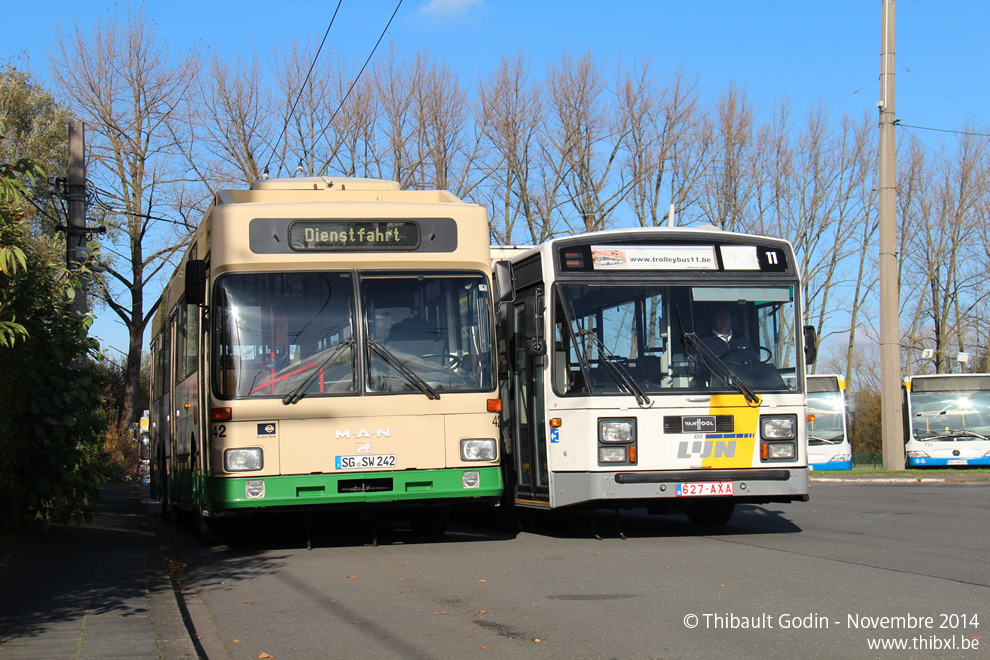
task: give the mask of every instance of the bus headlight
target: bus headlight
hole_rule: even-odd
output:
[[[460,442],[460,455],[462,461],[493,461],[497,458],[496,440],[492,438],[483,438],[481,439],[462,439]]]
[[[608,447],[599,447],[599,463],[622,463],[627,461],[627,450],[626,446],[612,446]]]
[[[839,454],[832,457],[828,462],[845,462],[851,460],[851,454]]]
[[[922,451],[907,451],[906,454],[908,458],[928,458],[930,457],[926,452]],[[990,452],[987,453],[990,454]]]
[[[462,473],[462,487],[466,489],[477,489],[480,485],[480,473],[474,469],[470,471],[466,471]]]
[[[261,470],[263,467],[263,450],[260,448],[240,448],[236,449],[228,449],[224,451],[224,469],[228,472],[240,472]]]
[[[636,438],[636,426],[634,418],[618,418],[614,419],[598,419],[598,432],[599,442],[606,443],[626,443],[635,442]]]
[[[780,416],[761,416],[760,421],[761,437],[765,440],[792,440],[796,438],[797,419],[796,415],[782,415]]]

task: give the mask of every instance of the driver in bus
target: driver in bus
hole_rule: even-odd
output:
[[[753,364],[757,361],[755,352],[750,341],[740,332],[734,331],[732,325],[732,315],[728,305],[723,304],[715,307],[711,314],[711,334],[701,337],[702,342],[718,356],[731,365]]]

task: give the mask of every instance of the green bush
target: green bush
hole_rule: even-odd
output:
[[[59,250],[49,240],[29,236],[20,195],[23,190],[22,180],[41,173],[28,161],[21,160],[15,165],[0,164],[0,249],[18,257],[4,260],[0,275],[0,319],[16,330],[0,335],[0,407],[4,412],[0,417],[0,533],[40,520],[66,521],[88,517],[105,478],[105,460],[100,451],[107,420],[99,399],[104,385],[88,356],[98,347],[95,340],[87,337],[92,318],[66,315],[66,303],[75,283],[61,264]]]

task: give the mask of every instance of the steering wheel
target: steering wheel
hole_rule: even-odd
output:
[[[460,365],[461,358],[456,355],[448,353],[436,353],[432,354],[426,354],[419,357],[424,359],[435,358],[441,358],[443,361],[441,366],[448,368],[454,368]]]
[[[738,365],[743,365],[744,363],[725,359],[730,355],[747,351],[757,353],[757,358],[754,364],[768,364],[772,362],[773,357],[773,353],[769,348],[762,346],[757,346],[753,347],[748,347],[732,349],[718,356],[729,364]],[[763,356],[765,352],[766,357]]]

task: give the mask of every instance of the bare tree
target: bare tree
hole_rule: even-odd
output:
[[[251,60],[245,61],[238,55],[232,64],[214,53],[204,76],[198,78],[198,89],[201,102],[193,104],[191,128],[200,132],[199,144],[209,157],[200,163],[201,152],[190,156],[190,165],[200,173],[209,190],[213,190],[219,184],[250,184],[261,175],[259,161],[274,131],[270,93],[261,84],[262,79],[257,54],[252,52]]]
[[[630,184],[628,201],[640,226],[657,226],[662,224],[672,204],[676,214],[688,207],[694,187],[702,175],[701,158],[692,157],[697,140],[692,140],[692,131],[697,126],[697,78],[687,82],[683,70],[677,70],[662,87],[652,73],[652,63],[643,61],[638,72],[626,74],[619,99],[619,111],[627,115],[629,130],[626,136],[624,174]]]
[[[174,187],[183,180],[182,167],[175,164],[182,151],[174,138],[180,132],[173,124],[185,118],[182,107],[195,80],[199,59],[195,50],[174,59],[142,14],[128,12],[120,23],[114,15],[97,23],[88,35],[76,24],[70,33],[57,29],[50,77],[69,100],[74,111],[87,124],[90,155],[96,166],[90,169],[91,177],[100,182],[100,195],[111,211],[108,244],[103,247],[113,255],[106,262],[109,283],[97,293],[128,329],[129,340],[125,371],[125,401],[121,419],[137,421],[143,331],[159,303],[145,304],[145,289],[158,277],[185,240],[189,229],[184,222],[167,221]]]
[[[629,129],[629,116],[624,113],[616,113],[606,99],[606,86],[602,70],[589,51],[576,59],[566,53],[548,67],[547,81],[548,97],[547,133],[549,150],[545,159],[551,163],[559,163],[558,175],[563,184],[568,205],[572,207],[578,219],[577,226],[568,223],[572,230],[591,231],[606,228],[610,223],[613,212],[624,200],[632,182],[621,180],[621,154]],[[621,76],[616,91],[616,95],[621,94]]]
[[[541,139],[544,113],[540,86],[531,80],[529,59],[521,51],[511,57],[503,57],[495,71],[479,83],[475,123],[489,148],[486,159],[475,160],[475,168],[480,170],[478,178],[486,183],[480,195],[485,199],[490,210],[490,228],[494,241],[500,244],[512,244],[518,234],[516,227],[519,220],[524,223],[528,241],[536,245],[554,234],[553,219],[561,183],[559,178],[542,176],[549,167],[542,159]]]
[[[731,84],[718,99],[712,116],[706,119],[701,128],[703,139],[711,141],[710,158],[706,159],[705,168],[707,173],[699,189],[699,202],[701,215],[710,223],[725,230],[744,230],[747,223],[747,209],[753,198],[753,179],[748,176],[753,158],[753,143],[755,111],[749,102],[746,92]]]
[[[966,333],[973,324],[968,315],[985,299],[988,279],[985,264],[980,262],[981,251],[979,243],[970,239],[978,231],[982,198],[988,193],[987,144],[985,140],[965,136],[960,139],[955,154],[947,155],[944,148],[938,159],[928,159],[915,141],[911,146],[906,192],[901,196],[903,241],[902,272],[914,295],[908,297],[912,314],[910,338],[906,358],[908,365],[913,364],[913,355],[926,340],[932,342],[934,350],[932,365],[937,373],[948,371],[948,357],[963,349]]]

